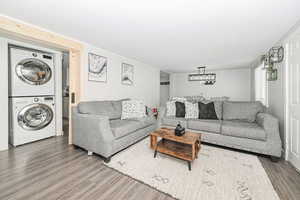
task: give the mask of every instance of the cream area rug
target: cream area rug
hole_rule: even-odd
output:
[[[146,184],[177,199],[188,200],[280,200],[272,185],[257,156],[201,144],[201,149],[196,160],[192,164],[192,171],[188,170],[187,162],[159,153],[158,152],[156,158],[153,157],[154,151],[149,147],[150,139],[147,138],[111,158],[111,162],[105,165]]]

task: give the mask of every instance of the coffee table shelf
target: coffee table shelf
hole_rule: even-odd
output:
[[[166,154],[182,159],[182,160],[191,161],[193,160],[191,148],[191,146],[187,144],[184,144],[169,140],[161,139],[157,144],[156,151],[162,153]]]
[[[188,163],[189,170],[191,170],[191,162],[196,159],[201,145],[201,133],[186,132],[185,135],[181,136],[177,136],[174,134],[174,130],[166,128],[162,128],[160,129],[155,131],[150,134],[150,146],[154,151],[154,157],[156,157],[157,153],[157,152],[165,154],[187,161]],[[161,138],[158,142],[158,137]]]

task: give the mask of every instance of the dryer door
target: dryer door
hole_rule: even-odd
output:
[[[18,123],[22,128],[26,130],[30,130],[34,131],[35,130],[39,130],[49,125],[53,119],[53,112],[51,108],[47,105],[43,104],[32,104],[25,107],[19,112],[18,117]]]
[[[51,79],[52,75],[52,71],[48,64],[40,60],[33,58],[29,58],[31,59],[25,59],[18,63],[16,67],[16,73],[19,78],[26,83],[33,85],[42,85],[46,83]]]

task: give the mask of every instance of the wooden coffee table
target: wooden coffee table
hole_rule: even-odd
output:
[[[155,131],[150,134],[150,147],[155,151],[154,154],[154,159],[156,156],[157,152],[163,153],[183,160],[187,161],[189,170],[191,170],[191,162],[196,159],[201,146],[201,134],[199,133],[195,133],[187,131],[183,136],[176,136],[173,129],[166,128],[162,128]],[[158,141],[158,137],[162,138]]]

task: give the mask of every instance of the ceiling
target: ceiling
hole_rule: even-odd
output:
[[[31,0],[0,0],[0,13],[9,16],[34,24],[47,29],[91,44],[95,46],[109,50],[115,53],[135,59],[159,67],[165,71],[173,72],[194,70],[197,66],[206,65],[211,69],[220,68],[247,67],[251,61],[266,51],[286,34],[290,28],[296,24],[300,18],[300,0],[294,0],[193,0],[147,0],[71,0],[45,0],[41,1]]]

